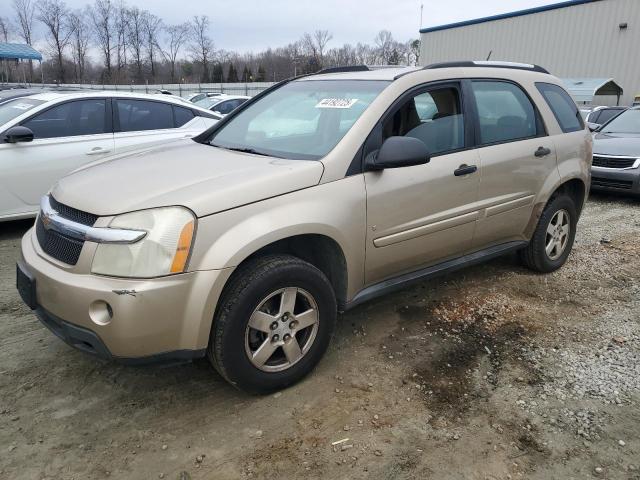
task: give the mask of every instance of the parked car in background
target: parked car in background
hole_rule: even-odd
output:
[[[187,95],[187,100],[194,103],[199,101],[208,97],[212,97],[224,95],[222,93],[218,92],[198,92],[200,93],[195,93],[188,96]]]
[[[198,135],[222,117],[212,112],[167,96],[95,91],[68,93],[50,92],[12,99],[0,105],[0,221],[36,216],[40,199],[59,178],[84,164],[135,149],[149,147],[176,139]]]
[[[247,96],[239,96],[222,94],[212,97],[208,97],[196,102],[196,105],[222,115],[226,115],[232,112],[236,108],[251,98]]]
[[[632,194],[636,195],[640,194],[640,106],[627,109],[599,128],[594,136],[594,152],[592,166],[592,189],[597,190],[604,190]]]
[[[309,373],[324,355],[336,326],[337,313],[406,285],[515,251],[529,269],[549,273],[563,266],[572,248],[578,219],[588,192],[593,139],[560,81],[538,66],[497,62],[461,62],[421,68],[411,67],[370,70],[366,67],[335,69],[283,82],[240,107],[197,138],[91,166],[62,178],[42,201],[40,217],[23,238],[17,284],[24,301],[54,333],[74,347],[100,357],[134,363],[208,357],[221,375],[236,387],[252,393],[265,393],[291,385]]]
[[[636,95],[634,99],[633,106],[640,106],[640,95]]]
[[[599,126],[604,124],[627,109],[629,107],[621,106],[613,106],[609,107],[603,106],[599,106],[590,111],[585,120],[589,127],[592,131],[598,128]]]

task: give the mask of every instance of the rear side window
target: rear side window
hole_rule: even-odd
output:
[[[173,112],[172,105],[165,103],[152,101],[138,100],[119,99],[116,101],[117,109],[117,114],[119,121],[119,131],[123,132],[167,129],[174,128]]]
[[[90,100],[72,101],[61,104],[44,111],[26,121],[21,124],[32,130],[35,138],[53,138],[99,134],[106,133],[106,101],[102,99],[92,99]]]
[[[597,121],[598,124],[604,124],[621,113],[623,111],[620,109],[602,109]]]
[[[507,142],[535,137],[543,133],[543,129],[539,123],[537,113],[532,103],[521,88],[511,83],[499,81],[472,81],[472,89],[475,99],[478,116],[480,144],[485,145]]]
[[[195,116],[192,110],[182,107],[174,106],[175,123],[175,127],[180,127],[192,120]]]
[[[537,88],[545,99],[564,133],[579,131],[584,129],[584,122],[576,104],[566,91],[557,85],[544,83],[536,83]]]

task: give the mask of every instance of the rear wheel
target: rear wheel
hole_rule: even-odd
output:
[[[300,380],[314,368],[326,350],[335,327],[337,313],[336,300],[332,287],[325,275],[314,266],[295,257],[284,255],[271,255],[249,261],[236,272],[225,289],[214,322],[208,355],[216,369],[231,383],[240,389],[252,393],[266,393],[286,387]]]
[[[571,251],[574,241],[578,217],[576,208],[573,200],[569,195],[561,194],[551,199],[543,211],[533,236],[528,246],[519,253],[523,262],[528,268],[540,272],[547,273],[557,270],[565,263]]]

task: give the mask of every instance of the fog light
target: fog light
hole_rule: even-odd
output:
[[[108,324],[111,322],[113,315],[113,311],[111,306],[107,302],[99,300],[92,303],[89,308],[89,315],[92,321],[97,324],[103,326]]]

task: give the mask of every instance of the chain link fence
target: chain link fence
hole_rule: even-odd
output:
[[[197,84],[163,84],[131,85],[85,84],[14,84],[31,88],[55,89],[60,88],[69,89],[122,91],[140,93],[153,93],[166,92],[186,98],[193,94],[204,92],[215,92],[236,95],[254,96],[274,84],[273,82],[252,82],[248,83],[219,83]]]

